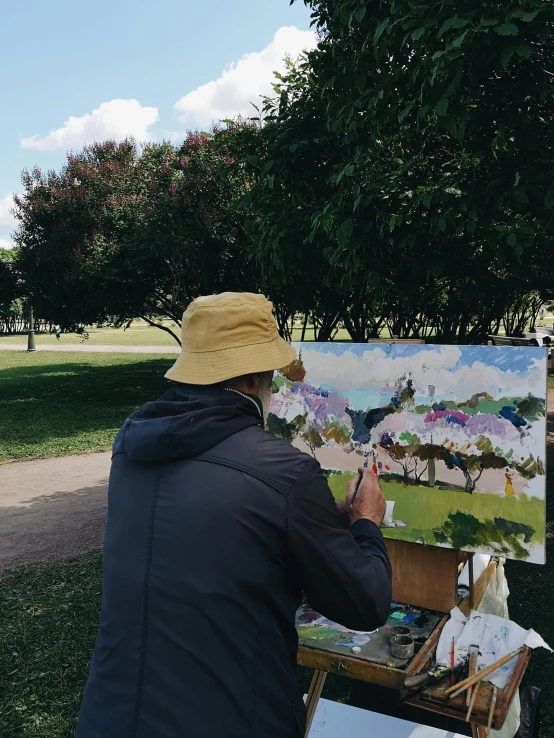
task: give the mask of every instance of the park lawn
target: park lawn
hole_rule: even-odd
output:
[[[7,738],[71,738],[74,734],[80,702],[86,679],[99,616],[101,589],[101,556],[98,551],[75,558],[48,564],[20,567],[0,574],[0,611],[3,617],[0,632],[0,736]]]
[[[35,353],[0,351],[0,462],[108,450],[126,417],[145,402],[162,394],[169,385],[163,376],[176,357],[169,355],[125,354],[85,354],[43,351]]]
[[[86,345],[159,346],[178,347],[177,341],[166,331],[135,321],[130,328],[99,328],[91,327],[87,328],[88,338],[84,340],[83,336],[72,333],[61,334],[59,341],[54,334],[44,333],[36,333],[35,338],[35,344],[39,349],[44,346],[55,345],[72,345],[79,344]],[[0,336],[0,343],[27,345],[27,334],[20,335],[6,335]],[[163,323],[179,336],[181,330],[172,323],[168,321]]]
[[[59,341],[54,334],[44,333],[36,333],[35,338],[35,344],[39,349],[44,346],[55,345],[72,345],[79,344],[83,345],[160,346],[177,347],[178,345],[174,338],[168,333],[158,328],[136,322],[129,328],[99,328],[91,327],[87,328],[88,338],[72,333],[61,334]],[[6,335],[0,336],[0,343],[27,345],[27,333],[18,335]],[[336,341],[351,341],[349,334],[345,329],[339,329],[335,338]],[[163,323],[179,336],[181,330],[173,323],[167,321]],[[293,332],[293,341],[300,341],[302,333],[302,328],[295,328]],[[308,325],[305,336],[306,341],[313,341],[313,329]]]
[[[471,514],[481,521],[490,520],[499,517],[529,526],[537,532],[532,542],[544,544],[544,501],[534,497],[530,498],[524,495],[519,498],[504,498],[494,494],[480,492],[470,495],[461,491],[405,485],[400,481],[381,478],[380,483],[386,500],[395,501],[394,520],[410,521],[410,528],[392,528],[384,529],[385,537],[399,539],[414,542],[423,540],[430,545],[437,544],[433,531],[441,530],[450,513],[463,512]],[[328,481],[335,498],[344,500],[347,482],[355,475],[349,473],[330,474]]]

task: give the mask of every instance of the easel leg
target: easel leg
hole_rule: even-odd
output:
[[[317,706],[319,700],[324,687],[327,675],[327,672],[315,670],[305,703],[307,711],[307,717],[305,737],[307,738],[309,734]]]
[[[471,724],[473,738],[487,738],[488,735],[489,737],[489,731],[487,728],[480,726],[476,726],[475,724]]]

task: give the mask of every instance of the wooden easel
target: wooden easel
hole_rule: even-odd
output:
[[[446,614],[404,673],[384,665],[336,655],[322,650],[299,648],[298,664],[315,669],[306,700],[307,717],[306,738],[309,734],[317,706],[329,672],[397,689],[401,694],[406,676],[418,674],[428,669],[439,639],[442,628],[447,621],[450,610],[457,605],[467,615],[478,607],[496,569],[496,563],[492,561],[475,584],[473,573],[473,554],[449,549],[439,548],[389,539],[385,539],[393,572],[393,601]],[[506,713],[518,687],[530,657],[529,651],[518,659],[509,688],[505,689],[497,709],[497,714]],[[458,577],[466,560],[468,564],[469,594],[463,601],[458,595]],[[409,700],[410,704],[460,717],[454,709],[442,708],[442,699],[439,695],[436,703],[432,706],[421,699]],[[425,340],[417,339],[369,339],[368,343],[407,344],[424,344]],[[479,715],[482,721],[487,718],[489,701],[485,698],[481,705],[477,704],[474,713]],[[485,729],[472,724],[473,736],[479,738],[486,735]]]
[[[385,539],[393,572],[393,601],[447,614],[460,600],[457,593],[460,567],[471,556],[465,553],[450,549],[431,548],[423,545],[389,539]],[[306,700],[307,718],[306,736],[308,736],[316,709],[325,684],[327,673],[341,673],[341,662],[343,666],[342,674],[391,687],[399,687],[399,684],[388,678],[386,667],[375,665],[374,674],[371,668],[366,668],[364,676],[356,676],[355,669],[346,668],[347,659],[340,658],[339,662],[333,654],[316,651],[318,668],[316,667]],[[474,600],[472,566],[470,570],[470,599]],[[305,659],[299,658],[299,664],[310,666]]]
[[[465,720],[467,709],[464,695],[454,698],[447,705],[444,695],[445,686],[430,687],[425,693],[410,699],[404,688],[405,679],[425,672],[434,661],[434,654],[443,628],[450,616],[446,614],[405,670],[401,670],[384,665],[323,650],[300,646],[298,657],[298,664],[315,670],[306,702],[307,714],[307,725],[306,736],[308,736],[316,709],[324,687],[327,673],[331,673],[391,688],[399,692],[401,698],[408,696],[408,703],[421,708]],[[531,650],[527,649],[518,658],[509,685],[501,691],[493,713],[492,727],[497,730],[501,727],[522,679],[530,659]],[[456,595],[456,604],[466,616],[474,609],[478,608],[489,584],[496,571],[496,561],[492,561],[475,583],[472,577],[472,554],[453,552],[469,559],[469,594],[462,599]],[[485,726],[489,720],[492,694],[492,684],[482,682],[472,714],[473,718],[471,725],[474,738],[485,738],[487,734]],[[397,561],[410,560],[406,552],[402,552]],[[397,601],[396,594],[398,585],[393,585],[393,598]],[[400,545],[412,547],[418,544],[403,543]],[[461,569],[461,562],[455,573],[458,574]],[[437,553],[445,553],[444,548]],[[394,576],[397,583],[400,577]]]

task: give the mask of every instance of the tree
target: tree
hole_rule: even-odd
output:
[[[101,320],[120,325],[138,316],[170,333],[178,341],[177,333],[154,318],[170,316],[178,326],[184,309],[195,296],[229,290],[258,290],[259,278],[244,260],[247,241],[241,218],[232,207],[244,183],[239,166],[230,171],[228,158],[215,144],[215,134],[189,134],[182,145],[151,144],[139,151],[133,141],[99,143],[69,156],[61,171],[44,174],[38,169],[23,174],[24,194],[15,198],[16,241],[20,246],[20,268],[26,276],[26,290],[38,313],[67,329]]]
[[[320,38],[319,47],[294,66],[276,83],[276,97],[265,104],[266,125],[247,134],[245,162],[252,181],[246,204],[255,221],[259,258],[274,275],[286,272],[289,282],[297,281],[312,310],[318,303],[318,289],[337,298],[336,310],[343,322],[355,305],[374,305],[397,336],[436,335],[442,342],[464,338],[478,343],[497,328],[513,303],[538,290],[543,298],[551,289],[553,264],[549,253],[553,225],[554,189],[551,181],[554,60],[552,53],[553,5],[534,0],[523,4],[418,4],[408,0],[377,4],[366,0],[308,0]],[[312,286],[304,257],[318,266],[319,283]],[[361,341],[357,325],[347,327]],[[371,309],[364,321],[374,324]]]
[[[301,357],[290,366],[286,368],[283,375],[278,378],[278,390],[272,395],[271,410],[268,417],[268,429],[273,433],[290,441],[298,436],[302,438],[314,456],[317,449],[325,445],[346,446],[352,437],[347,422],[349,409],[347,400],[340,395],[302,382],[305,374]]]
[[[316,23],[328,42],[312,55],[314,75],[321,93],[329,93],[328,119],[335,129],[343,131],[352,147],[354,170],[367,159],[360,147],[366,141],[375,145],[391,136],[409,147],[390,172],[393,186],[389,199],[396,201],[397,212],[390,212],[389,231],[405,228],[395,240],[403,242],[414,229],[442,243],[472,243],[494,260],[496,272],[525,283],[529,267],[547,263],[554,192],[551,179],[552,139],[550,125],[554,108],[552,93],[554,6],[539,0],[522,3],[415,5],[409,0],[387,3],[352,0],[333,2],[312,0]],[[426,250],[436,274],[445,272],[444,250],[433,256]],[[533,275],[536,282],[546,287],[546,275],[537,269]],[[419,134],[419,145],[413,146],[413,134]]]
[[[423,451],[423,453],[443,461],[449,470],[458,469],[464,476],[464,488],[467,493],[473,493],[480,478],[486,469],[503,469],[511,464],[515,446],[520,443],[520,434],[509,421],[496,415],[482,413],[471,416],[457,410],[446,409],[430,413],[423,419],[434,440],[429,449]]]
[[[0,249],[0,332],[11,333],[16,332],[17,325],[22,321],[23,306],[21,299],[21,282],[16,264],[17,249]]]

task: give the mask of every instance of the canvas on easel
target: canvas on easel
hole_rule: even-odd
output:
[[[344,498],[346,485],[365,460],[379,474],[383,491],[389,505],[383,533],[387,538],[445,548],[493,554],[544,564],[545,510],[546,386],[547,362],[546,350],[538,347],[522,347],[307,343],[296,345],[298,360],[277,376],[267,428],[317,458],[327,475],[330,487],[337,498]]]

